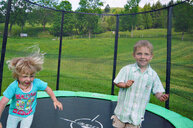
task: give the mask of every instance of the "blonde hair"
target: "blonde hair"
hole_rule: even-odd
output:
[[[141,40],[137,42],[134,46],[133,53],[135,53],[137,49],[138,48],[143,47],[147,47],[150,51],[152,55],[153,53],[153,45],[147,40]]]
[[[40,53],[39,49],[38,51],[27,57],[20,57],[14,58],[10,60],[7,61],[8,67],[10,71],[11,69],[13,78],[18,79],[19,75],[26,74],[30,75],[38,72],[42,70],[42,66],[44,62],[44,53]]]

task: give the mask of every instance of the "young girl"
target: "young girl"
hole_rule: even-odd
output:
[[[9,101],[11,99],[12,101],[9,108],[9,113],[7,121],[7,127],[5,128],[16,128],[19,122],[21,121],[20,126],[20,128],[30,128],[33,118],[37,103],[37,92],[38,90],[42,90],[46,91],[53,101],[53,103],[55,110],[58,106],[59,110],[63,110],[63,106],[62,105],[56,98],[51,88],[47,86],[47,83],[39,79],[35,78],[35,74],[41,70],[44,62],[44,54],[40,53],[40,51],[39,51],[28,57],[24,57],[14,58],[8,61],[7,60],[8,67],[12,72],[13,78],[17,79],[16,80],[12,82],[4,92],[3,97],[0,102],[0,117],[6,105]],[[0,121],[0,128],[2,128],[2,125]]]

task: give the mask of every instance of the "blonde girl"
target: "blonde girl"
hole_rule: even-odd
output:
[[[12,75],[15,80],[14,80],[3,93],[3,97],[0,102],[0,118],[1,116],[3,111],[9,100],[13,100],[12,101],[9,108],[9,114],[8,116],[6,128],[16,128],[19,122],[21,122],[20,124],[20,128],[30,128],[32,122],[36,107],[37,103],[37,91],[41,90],[46,92],[51,98],[53,101],[53,103],[55,110],[58,106],[59,110],[63,110],[63,105],[57,99],[54,94],[52,90],[47,84],[47,83],[39,79],[35,78],[36,73],[42,70],[42,66],[44,62],[44,54],[40,53],[39,49],[38,51],[31,55],[27,57],[22,57],[14,58],[8,61],[7,60],[8,68],[12,71]],[[0,128],[2,128],[2,125],[0,121]]]

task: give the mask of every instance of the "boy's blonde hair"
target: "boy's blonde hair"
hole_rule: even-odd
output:
[[[44,54],[39,51],[37,51],[37,52],[27,57],[22,57],[14,58],[12,59],[7,61],[8,67],[10,71],[11,69],[13,78],[18,79],[19,76],[23,74],[25,74],[30,75],[38,72],[42,70],[42,66],[44,62]]]
[[[141,40],[137,42],[134,46],[133,53],[135,53],[137,49],[138,48],[142,47],[146,47],[149,48],[149,49],[152,55],[153,53],[153,45],[147,40]]]

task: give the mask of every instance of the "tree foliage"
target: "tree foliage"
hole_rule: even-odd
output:
[[[152,18],[150,13],[145,13],[143,16],[143,20],[145,30],[146,29],[148,29],[152,27]],[[146,11],[150,11],[151,9],[151,8],[150,4],[146,4],[143,9],[144,13]]]
[[[164,27],[164,23],[162,21],[163,17],[164,13],[163,15],[163,10],[159,11],[157,11],[151,14],[152,18],[152,27],[155,28],[163,28]],[[153,10],[156,10],[162,8],[163,7],[161,3],[159,2],[161,1],[157,1],[156,4],[152,4],[154,5],[150,8]]]
[[[110,12],[110,8],[109,4],[107,4],[104,10],[105,13],[109,13]]]
[[[6,22],[5,21],[5,16],[6,10],[5,12],[6,8],[6,2],[4,1],[0,1],[0,23]]]
[[[174,19],[173,17],[174,21],[174,25],[175,31],[180,32],[178,31],[183,32],[192,32],[193,30],[193,14],[192,16],[193,12],[193,5],[192,5],[189,3],[184,3],[184,4],[176,6],[177,7],[174,7],[173,11]]]
[[[10,13],[10,29],[9,29],[10,31],[8,32],[11,32],[12,28],[13,25],[16,24],[21,27],[21,30],[23,30],[23,26],[24,27],[27,20],[27,15],[28,15],[27,11],[29,11],[31,9],[29,5],[29,4],[24,1],[20,0],[12,0],[11,8]],[[3,16],[4,18],[6,14],[7,2],[3,2],[3,0],[0,4],[1,7],[0,12],[0,18],[1,16],[4,20]]]
[[[41,24],[43,27],[44,32],[46,27],[46,26],[48,23],[52,23],[53,21],[53,11],[51,11],[48,9],[43,8],[39,7],[35,7],[33,10],[32,14],[31,12],[30,20],[32,21],[32,25],[33,23],[37,24]],[[56,8],[58,0],[38,0],[35,2],[41,5],[45,5],[44,6],[52,8]]]
[[[66,13],[64,14],[63,29],[63,36],[73,35],[71,34],[73,34],[74,24],[74,19],[73,21],[74,16],[73,18],[74,15],[70,13]],[[50,30],[50,33],[56,36],[60,36],[61,25],[62,13],[58,12],[57,12],[55,13],[54,14],[54,18],[53,25]],[[72,11],[72,6],[70,2],[66,1],[62,1],[59,5],[56,6],[56,9],[67,11]]]
[[[79,24],[76,24],[77,29],[79,30],[79,34],[87,34],[88,32],[90,38],[91,34],[91,33],[95,33],[97,32],[99,28],[98,24],[99,18],[99,16],[95,15],[78,14],[76,16],[78,23]],[[76,11],[80,12],[91,13],[96,13],[101,14],[101,10],[100,7],[104,4],[99,0],[80,0],[79,4],[80,6]]]
[[[134,14],[138,12],[138,8],[140,7],[138,7],[140,0],[128,0],[126,5],[124,6],[124,10],[125,9],[123,13],[128,14],[133,14],[135,15],[131,15],[123,16],[121,19],[121,21],[120,30],[125,31],[127,30],[130,31],[134,30],[136,26],[137,20],[137,18],[138,16]]]
[[[50,33],[56,36],[60,35],[61,22],[62,12],[53,10],[57,9],[65,11],[72,11],[72,6],[70,2],[66,0],[65,1],[53,0],[31,0],[39,4],[53,9],[51,10],[37,6],[31,5],[22,0],[12,0],[11,10],[10,15],[10,31],[11,33],[12,26],[15,25],[21,26],[21,32],[26,23],[33,26],[39,26],[43,28],[43,30],[47,30],[48,27]],[[118,14],[128,14],[130,15],[119,16],[119,31],[131,31],[131,35],[134,30],[148,29],[153,28],[166,28],[167,22],[167,9],[163,10],[140,14],[136,14],[136,13],[155,10],[168,6],[166,5],[162,5],[159,1],[152,5],[149,3],[142,8],[138,6],[140,1],[141,0],[128,0],[126,5],[122,8],[112,8],[107,4],[104,10],[105,13]],[[91,37],[91,34],[100,33],[107,31],[115,31],[116,27],[116,16],[104,16],[87,14],[73,13],[65,13],[64,16],[63,31],[63,35],[67,36],[75,34],[87,34]],[[193,5],[192,1],[173,7],[173,18],[172,22],[175,31],[184,33],[185,32],[193,32],[193,9]],[[78,10],[77,8],[76,12],[89,13],[101,14],[102,12],[101,8],[103,4],[100,0],[80,0]],[[4,0],[0,2],[0,23],[4,23],[5,17],[7,4]],[[168,5],[175,4],[172,0]]]

